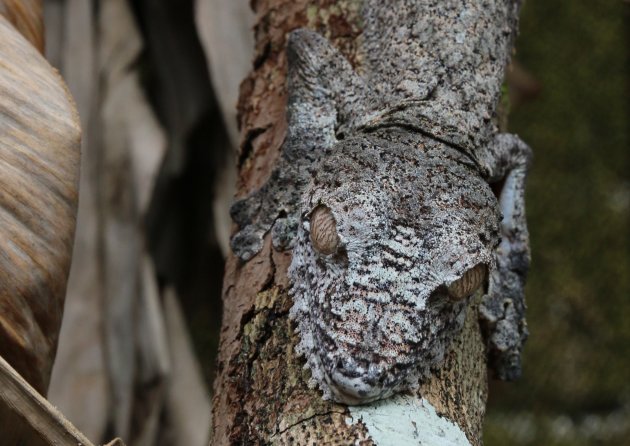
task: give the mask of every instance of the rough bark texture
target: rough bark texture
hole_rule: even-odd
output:
[[[303,369],[304,360],[295,355],[297,338],[288,316],[292,301],[287,293],[287,270],[292,254],[274,251],[267,236],[262,252],[243,265],[232,255],[228,260],[224,285],[224,311],[217,377],[214,390],[213,444],[271,443],[316,444],[376,443],[365,423],[348,421],[354,417],[347,407],[322,400],[320,393],[307,387],[309,372]],[[253,1],[257,17],[255,29],[256,49],[253,72],[242,84],[239,105],[239,121],[242,138],[239,160],[240,178],[237,195],[244,195],[261,186],[268,178],[286,133],[285,107],[286,103],[285,81],[286,65],[285,47],[287,32],[299,27],[315,29],[331,41],[357,69],[361,71],[361,57],[358,51],[361,36],[360,1],[317,2],[277,0]],[[487,393],[486,362],[485,349],[477,322],[476,307],[470,307],[465,328],[441,369],[411,397],[420,405],[426,400],[441,414],[458,425],[472,444],[481,444],[481,428]]]

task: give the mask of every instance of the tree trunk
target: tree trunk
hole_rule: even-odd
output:
[[[254,443],[293,444],[424,444],[480,444],[487,393],[486,351],[478,322],[476,304],[469,308],[465,327],[453,346],[442,368],[414,392],[363,406],[350,407],[322,400],[319,390],[309,389],[307,384],[310,372],[304,368],[304,360],[296,355],[295,349],[298,339],[288,315],[293,302],[288,294],[287,269],[291,262],[291,253],[275,251],[267,234],[263,249],[247,263],[241,263],[232,253],[227,262],[223,291],[224,310],[217,376],[214,387],[213,416],[213,445]],[[332,42],[360,73],[361,69],[361,1],[260,0],[252,2],[256,15],[254,69],[242,84],[239,105],[239,122],[242,140],[238,160],[240,175],[237,195],[244,196],[259,188],[267,180],[277,158],[286,133],[285,48],[288,33],[295,28],[304,27],[314,29]]]

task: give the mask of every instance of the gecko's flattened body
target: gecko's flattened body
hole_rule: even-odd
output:
[[[292,32],[288,47],[288,129],[280,160],[269,181],[258,191],[232,206],[232,216],[241,229],[231,240],[233,250],[245,262],[261,249],[264,235],[270,231],[275,249],[294,249],[289,275],[294,303],[291,313],[300,334],[299,348],[312,372],[312,384],[321,387],[324,397],[350,404],[369,402],[413,386],[441,363],[462,326],[470,295],[481,286],[487,293],[480,307],[480,319],[486,331],[490,365],[499,377],[510,380],[520,375],[520,353],[527,334],[523,289],[529,258],[524,206],[524,180],[531,156],[529,148],[514,135],[498,134],[494,121],[504,71],[507,64],[520,2],[515,0],[441,1],[396,0],[395,5],[374,0],[366,0],[364,39],[366,64],[362,78],[322,36],[304,29]],[[490,183],[504,185],[496,197]]]

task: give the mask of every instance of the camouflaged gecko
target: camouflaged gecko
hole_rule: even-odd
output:
[[[275,249],[294,249],[289,275],[294,303],[290,316],[296,321],[300,339],[298,347],[312,373],[312,383],[320,387],[325,398],[349,404],[366,403],[415,386],[434,369],[439,367],[453,340],[461,331],[471,296],[481,287],[486,292],[480,307],[480,319],[485,330],[491,367],[500,379],[516,379],[520,374],[520,353],[527,334],[523,288],[529,262],[528,239],[524,208],[525,176],[532,155],[527,145],[514,135],[497,133],[496,116],[503,78],[516,31],[520,2],[515,0],[399,0],[393,1],[365,0],[362,42],[362,76],[356,73],[345,58],[315,31],[297,30],[290,34],[288,45],[288,129],[280,160],[267,183],[258,191],[233,205],[230,213],[240,229],[230,241],[234,252],[245,262],[261,250],[264,235],[270,230]]]

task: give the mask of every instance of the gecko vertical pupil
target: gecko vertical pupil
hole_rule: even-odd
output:
[[[339,242],[336,226],[336,222],[331,210],[325,206],[319,206],[311,213],[311,233],[310,231],[311,242],[314,248],[321,253],[327,255],[334,253],[337,249]]]

